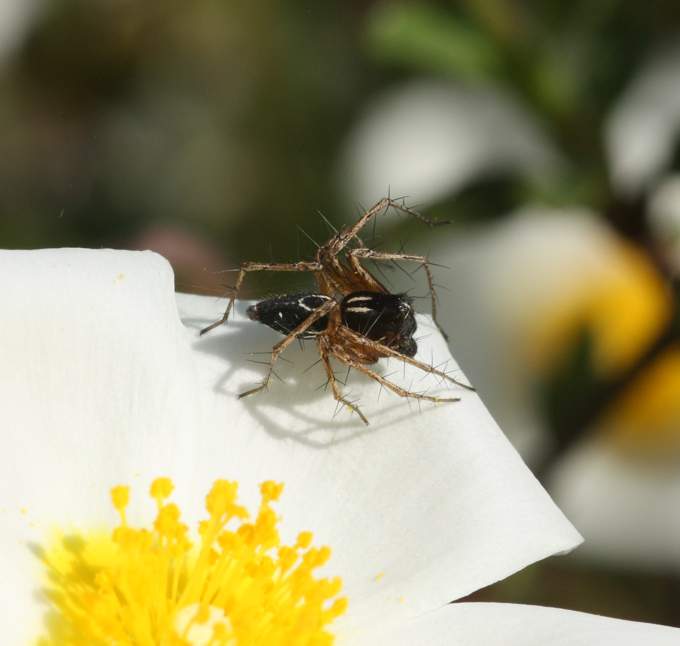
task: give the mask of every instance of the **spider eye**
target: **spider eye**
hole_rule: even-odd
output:
[[[251,305],[251,306],[247,308],[246,313],[249,319],[254,321],[258,321],[260,318],[260,314],[257,305]]]

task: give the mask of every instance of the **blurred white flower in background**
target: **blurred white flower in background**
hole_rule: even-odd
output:
[[[661,246],[665,257],[675,261],[680,268],[680,175],[676,173],[668,176],[661,180],[652,196],[649,213],[650,223]]]
[[[641,644],[652,646],[674,645],[680,634],[679,630],[655,625],[615,620],[599,616],[544,607],[493,603],[462,603],[454,604],[401,626],[397,634],[388,631],[376,631],[371,644],[380,643],[381,639],[391,644],[439,646],[542,646],[549,644],[556,646],[634,646]]]
[[[0,66],[3,65],[5,57],[9,55],[19,43],[30,25],[31,21],[43,4],[43,0],[3,0],[0,3]]]
[[[519,168],[527,174],[543,174],[555,171],[559,164],[557,156],[547,139],[525,111],[512,98],[497,88],[487,87],[468,87],[449,82],[422,80],[396,87],[370,100],[362,117],[349,136],[339,166],[339,181],[344,193],[353,200],[369,206],[384,196],[389,188],[393,195],[406,195],[411,203],[431,203],[453,193],[474,178],[490,171]]]
[[[680,572],[680,520],[677,513],[680,497],[680,471],[677,458],[663,461],[642,461],[629,454],[613,450],[611,443],[602,438],[596,438],[577,447],[554,469],[548,485],[561,506],[584,534],[587,546],[579,556],[623,567],[627,570],[649,570],[665,575]]]
[[[442,302],[442,323],[451,334],[451,343],[494,414],[506,424],[508,433],[524,456],[531,461],[550,440],[545,435],[542,411],[538,410],[535,389],[540,379],[579,333],[581,323],[591,325],[594,331],[597,362],[604,372],[616,370],[631,360],[640,346],[656,333],[668,308],[668,303],[662,286],[644,260],[622,244],[606,227],[585,211],[551,211],[544,209],[526,209],[483,231],[458,237],[447,249],[443,243],[433,248],[432,256],[450,265],[445,281],[451,291]],[[621,317],[621,311],[629,311],[629,316]]]
[[[680,128],[680,48],[673,48],[653,58],[634,80],[615,107],[607,124],[605,136],[612,180],[617,190],[626,195],[634,195],[646,188],[652,187],[661,177],[671,160],[677,132]]]

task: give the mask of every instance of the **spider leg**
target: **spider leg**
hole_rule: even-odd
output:
[[[428,218],[413,209],[409,208],[403,203],[389,197],[380,200],[363,214],[355,224],[340,231],[325,247],[327,251],[330,255],[336,255],[349,244],[352,239],[357,239],[360,241],[358,234],[368,222],[382,212],[391,207],[410,215],[432,227],[444,224],[448,224],[448,221],[435,221]]]
[[[233,271],[238,271],[238,275],[235,284],[231,290],[231,295],[226,309],[222,318],[202,329],[199,334],[202,335],[227,321],[246,274],[255,271],[272,271],[295,272],[316,272],[321,271],[322,267],[320,263],[314,262],[306,262],[302,261],[293,263],[270,263],[248,262],[242,263],[239,269]]]
[[[359,258],[363,258],[378,261],[407,261],[420,263],[420,265],[424,270],[426,275],[431,301],[432,318],[437,328],[447,342],[448,336],[439,323],[437,319],[437,295],[435,290],[433,277],[428,259],[424,256],[398,253],[393,253],[379,252],[366,248],[358,248],[349,251],[347,257],[353,268],[357,272],[363,277],[375,281],[370,275],[370,273],[362,267]]]
[[[275,363],[282,353],[299,335],[303,333],[316,321],[338,306],[336,301],[331,300],[326,302],[318,308],[312,311],[308,317],[279,342],[273,346],[268,371],[264,379],[260,385],[238,395],[241,398],[257,393],[267,387],[273,373],[273,368]]]
[[[338,331],[344,337],[352,343],[362,344],[367,346],[384,356],[390,356],[401,360],[427,373],[438,376],[456,385],[472,391],[476,390],[473,386],[459,381],[452,377],[447,373],[437,369],[433,366],[405,355],[379,342],[367,338],[345,327]]]
[[[361,248],[352,249],[347,254],[347,261],[349,262],[352,269],[361,279],[365,283],[366,289],[373,291],[382,292],[385,288],[372,276],[368,270],[363,267],[358,258],[363,257],[362,253],[357,252],[370,251],[368,248],[361,247]]]
[[[367,426],[369,423],[367,419],[356,404],[352,403],[344,397],[343,397],[337,384],[337,381],[331,365],[327,349],[323,347],[319,343],[319,352],[328,377],[328,382],[331,388],[334,397],[337,402],[345,406],[358,415]]]
[[[334,354],[334,356],[347,365],[363,373],[394,393],[402,397],[435,402],[435,403],[452,402],[460,401],[459,397],[448,398],[438,397],[415,392],[404,389],[376,372],[365,365],[354,360],[343,353]]]

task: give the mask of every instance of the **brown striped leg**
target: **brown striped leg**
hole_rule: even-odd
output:
[[[335,354],[338,359],[347,365],[361,372],[396,394],[402,397],[439,403],[460,401],[460,398],[456,397],[448,398],[433,396],[406,390],[369,368],[365,365],[356,361],[345,355]]]
[[[383,356],[390,356],[401,360],[427,373],[438,376],[454,384],[475,392],[475,388],[469,384],[464,383],[457,380],[445,372],[439,370],[430,365],[407,356],[379,342],[367,338],[353,331],[344,326],[339,332],[342,336],[352,343],[365,345],[379,353]]]
[[[273,368],[274,364],[281,354],[298,336],[306,331],[313,323],[327,314],[339,305],[336,301],[331,300],[326,302],[321,306],[313,311],[304,321],[295,328],[282,340],[273,346],[271,358],[268,371],[262,383],[258,386],[242,393],[237,397],[242,398],[257,393],[267,387],[273,373]]]
[[[336,378],[331,365],[327,350],[320,345],[319,350],[322,362],[325,368],[328,378],[328,382],[331,388],[335,400],[357,414],[366,425],[370,424],[367,419],[356,404],[354,404],[345,398],[338,387]]]
[[[450,223],[447,221],[435,221],[428,218],[413,209],[406,206],[403,202],[395,200],[390,197],[387,197],[380,200],[363,214],[355,224],[342,230],[325,246],[331,255],[337,255],[353,239],[359,239],[358,234],[369,221],[381,213],[386,211],[391,207],[410,215],[432,227]]]
[[[317,272],[322,270],[321,264],[314,262],[306,262],[303,261],[294,263],[270,263],[248,262],[243,262],[238,270],[233,270],[239,272],[234,286],[231,290],[231,295],[226,309],[222,318],[201,330],[199,334],[202,335],[226,322],[232,309],[246,274],[246,273],[256,271],[308,272]]]

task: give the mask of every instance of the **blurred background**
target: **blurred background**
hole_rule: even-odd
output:
[[[680,250],[680,4],[674,1],[574,0],[513,0],[296,2],[134,2],[130,0],[1,0],[0,11],[0,246],[10,248],[73,246],[155,249],[173,262],[178,290],[223,295],[230,274],[216,273],[246,260],[287,261],[308,258],[330,232],[319,211],[335,226],[354,221],[360,211],[391,191],[432,217],[453,220],[434,232],[395,214],[385,218],[371,241],[376,247],[428,254],[436,263],[442,323],[450,333],[452,350],[505,432],[586,539],[586,545],[569,557],[549,560],[474,595],[475,599],[535,603],[680,626],[680,324],[678,317]],[[249,276],[244,297],[306,287],[300,276]],[[386,266],[384,281],[417,297],[426,295],[422,272]]]

